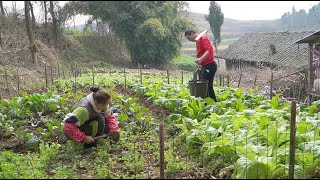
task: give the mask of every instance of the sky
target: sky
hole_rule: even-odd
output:
[[[238,20],[269,20],[280,19],[282,15],[286,12],[292,12],[293,5],[297,11],[304,9],[308,13],[312,6],[319,3],[320,1],[214,1],[220,5],[222,13],[223,13],[225,18],[230,18]],[[204,14],[208,14],[209,12],[210,1],[188,1],[191,12],[194,12]]]
[[[3,1],[3,4],[4,8],[8,11],[12,11],[12,7],[16,6],[17,11],[22,11],[24,8],[24,1]],[[89,16],[82,16],[78,15],[73,19],[75,19],[75,23],[74,24],[73,20],[69,20],[66,24],[67,26],[80,25],[85,24],[85,23],[89,18]],[[35,18],[38,19],[44,19],[43,17],[43,13],[38,12],[41,10],[40,3],[38,0],[36,4],[33,3],[35,10]],[[58,1],[60,6],[62,6],[68,1]],[[24,11],[22,12],[23,14],[24,12]]]
[[[314,5],[318,4],[320,1],[216,1],[220,6],[225,18],[229,18],[239,20],[269,20],[280,19],[282,15],[286,12],[292,12],[293,5],[297,11],[304,9],[308,13],[310,8]],[[208,14],[209,11],[210,1],[186,1],[189,3],[189,7],[191,11],[203,14]],[[88,18],[88,16],[77,16],[75,19],[75,24],[83,24]],[[24,9],[24,1],[15,1],[17,9]],[[12,7],[12,1],[3,1],[5,7],[10,11]],[[36,18],[40,18],[43,16],[36,12]],[[59,5],[63,5],[67,1],[59,1]],[[70,25],[74,23],[69,22]]]

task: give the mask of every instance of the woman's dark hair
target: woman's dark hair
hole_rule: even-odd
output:
[[[93,93],[93,99],[97,101],[100,104],[105,104],[110,98],[111,100],[111,95],[109,93],[102,91],[99,90],[99,87],[91,87],[90,89]]]
[[[92,87],[89,89],[93,92],[97,92],[99,89],[99,87]]]
[[[188,36],[192,34],[193,33],[195,33],[195,31],[191,30],[186,30],[185,32],[185,36],[187,36],[188,34]]]

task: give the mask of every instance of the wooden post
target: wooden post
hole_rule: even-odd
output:
[[[273,89],[273,72],[271,72],[271,76],[270,87],[270,99],[272,99],[272,95],[273,91],[272,93]]]
[[[142,75],[141,64],[139,62],[139,66],[140,78],[140,82],[142,85]]]
[[[292,88],[292,93],[293,91],[292,95],[295,100],[296,98],[296,88],[295,84]]]
[[[53,86],[53,67],[52,62],[50,65],[51,69],[50,67],[51,71],[51,80]]]
[[[182,85],[184,82],[183,71],[182,72]]]
[[[74,62],[74,79],[75,77],[74,86],[74,90],[76,93],[76,89],[77,75],[76,66],[76,62]]]
[[[165,178],[164,169],[165,171],[164,156],[164,126],[162,122],[161,122],[159,126],[159,137],[160,135],[159,139],[160,143],[159,141],[160,146],[159,151],[160,149],[160,179],[164,179]]]
[[[69,63],[69,72],[70,80],[72,77],[73,71],[71,65]]]
[[[57,67],[58,65],[57,71],[58,69],[58,76],[56,77],[60,78],[60,67],[58,62]]]
[[[307,103],[310,107],[311,103],[311,96],[308,92],[312,90],[313,81],[314,77],[313,79],[313,70],[312,72],[313,66],[312,68],[313,60],[313,45],[309,43],[309,63],[308,78],[307,94]]]
[[[291,103],[291,115],[290,132],[290,141],[289,158],[289,169],[288,176],[289,174],[289,179],[294,179],[294,173],[295,155],[296,137],[296,103],[297,102],[293,101]]]
[[[254,83],[253,87],[255,87],[257,78],[257,75],[255,75]]]
[[[8,79],[8,74],[6,68],[5,71],[5,77],[7,90],[9,98],[11,98],[10,93]]]
[[[219,74],[219,86],[222,86],[222,76],[223,75]]]
[[[126,72],[124,68],[124,74],[125,86],[125,92],[127,92],[126,81]]]
[[[222,75],[222,80],[223,88],[225,85],[225,77],[226,76]]]
[[[170,84],[169,77],[169,70],[167,70],[167,78],[168,84]]]
[[[77,71],[77,65],[75,61],[74,64],[74,76],[77,77],[78,76]]]
[[[92,67],[92,76],[93,86],[94,84],[94,65],[92,60],[91,59]]]
[[[228,75],[227,78],[227,86],[230,87],[230,75]]]
[[[19,66],[18,64],[17,73],[17,84],[18,94],[20,90],[20,82],[19,79],[20,81],[19,75],[20,77],[19,72]]]
[[[48,89],[48,83],[47,70],[47,64],[45,62],[45,77],[46,85],[46,89]]]
[[[238,84],[238,89],[240,86],[242,76],[242,74],[241,72]]]
[[[297,89],[299,89],[298,99],[298,103],[300,103],[302,94],[302,89],[303,89],[302,85],[303,87],[302,83],[299,83],[299,87],[301,87]]]

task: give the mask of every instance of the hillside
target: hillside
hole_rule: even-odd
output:
[[[275,20],[250,20],[246,21],[227,18],[225,18],[223,24],[221,28],[221,42],[219,46],[219,50],[225,49],[231,44],[242,36],[246,33],[253,32],[272,32],[281,31],[280,21],[279,19]],[[188,15],[191,20],[197,27],[199,32],[203,31],[204,29],[208,30],[207,35],[209,39],[213,40],[213,35],[210,29],[210,25],[206,19],[204,14],[189,12]],[[196,51],[194,43],[191,42],[184,38],[182,41],[181,55],[194,56]]]
[[[264,32],[281,31],[280,21],[278,20],[247,20],[249,21],[238,20],[227,18],[225,18],[223,24],[221,28],[221,35],[222,39],[226,39],[237,38],[248,32]],[[208,36],[211,40],[212,34],[210,30],[210,26],[207,20],[205,20],[205,16],[206,15],[197,13],[191,12],[190,11],[189,16],[193,23],[194,23],[198,26],[200,30],[205,29],[209,30],[208,32]]]
[[[19,73],[19,77],[20,89],[32,89],[26,87],[32,85],[32,86],[40,84],[43,86],[45,80],[45,63],[47,66],[47,71],[48,79],[51,83],[51,73],[53,78],[56,78],[60,75],[70,76],[74,70],[74,65],[76,65],[77,69],[81,68],[82,71],[91,69],[91,60],[97,68],[124,67],[130,66],[128,54],[126,50],[119,40],[111,36],[99,36],[82,34],[78,31],[65,31],[58,44],[54,46],[52,35],[45,36],[41,25],[37,27],[37,33],[35,33],[35,41],[38,47],[38,60],[37,64],[33,64],[29,47],[29,42],[25,26],[25,22],[21,19],[10,16],[0,16],[3,25],[0,29],[2,42],[2,46],[0,46],[0,75],[2,75],[0,79],[0,99],[6,93],[7,81],[10,90],[15,92],[11,92],[11,94],[16,94],[18,78],[17,74]],[[49,43],[47,38],[51,39]],[[58,70],[60,74],[57,76]],[[6,71],[9,76],[6,76]]]

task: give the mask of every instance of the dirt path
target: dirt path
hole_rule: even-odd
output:
[[[122,85],[116,85],[115,87],[115,91],[120,94],[127,94],[131,96],[135,96],[139,98],[139,103],[143,106],[148,108],[149,110],[147,113],[147,115],[154,117],[156,119],[161,120],[169,116],[170,115],[170,111],[166,109],[160,107],[154,104],[153,103],[152,101],[148,99],[148,97],[140,95],[137,94],[131,91],[128,87],[126,92],[125,89]]]

